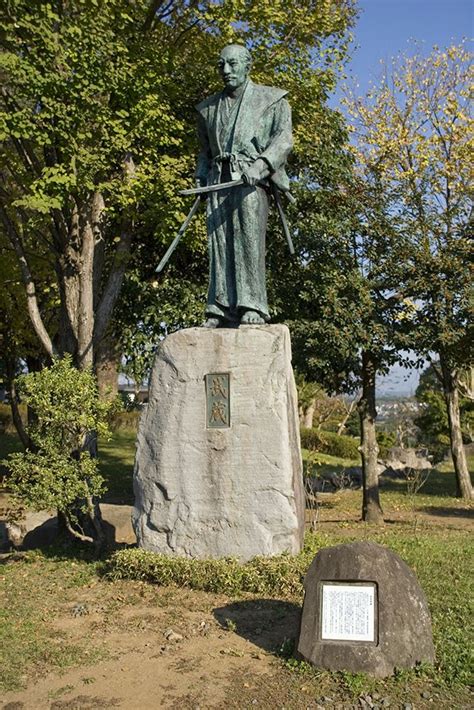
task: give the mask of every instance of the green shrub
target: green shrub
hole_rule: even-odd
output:
[[[384,459],[387,457],[389,450],[395,446],[397,441],[397,437],[395,432],[388,431],[382,430],[378,430],[376,433],[377,443],[379,447],[379,454],[380,458]]]
[[[336,433],[327,431],[321,431],[314,428],[301,428],[301,444],[303,448],[314,451],[341,458],[358,460],[360,456],[358,449],[359,443],[358,439],[344,435],[337,435]]]
[[[36,510],[56,508],[62,513],[69,531],[81,539],[93,542],[95,535],[102,537],[93,499],[104,492],[104,480],[98,470],[98,461],[92,454],[90,444],[92,431],[104,438],[109,438],[107,418],[116,403],[100,399],[95,378],[90,371],[80,371],[73,367],[71,358],[69,356],[54,361],[51,367],[19,377],[17,383],[23,402],[29,406],[35,415],[35,424],[27,428],[34,450],[10,454],[3,462],[9,471],[8,484],[14,500],[19,507],[23,506]],[[91,525],[92,535],[84,535],[78,520],[77,509],[80,500],[79,508]]]
[[[269,558],[257,557],[242,565],[236,558],[212,559],[200,560],[166,556],[138,548],[129,548],[115,553],[106,563],[106,575],[112,579],[130,579],[150,582],[165,586],[172,584],[209,592],[231,594],[249,593],[288,596],[302,593],[302,580],[310,560],[306,555],[292,556],[285,554]]]

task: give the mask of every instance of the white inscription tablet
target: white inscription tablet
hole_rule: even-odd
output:
[[[321,640],[358,641],[375,642],[375,585],[347,584],[338,584],[322,583],[322,607]]]

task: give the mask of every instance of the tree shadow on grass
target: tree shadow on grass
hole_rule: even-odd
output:
[[[415,509],[419,512],[422,512],[427,515],[444,517],[465,518],[472,520],[474,520],[474,510],[467,508],[452,507],[432,506],[426,506]]]
[[[453,497],[456,495],[456,480],[454,472],[442,472],[432,469],[429,472],[425,481],[419,490],[419,494],[428,496]],[[383,474],[380,478],[380,486],[383,493],[388,492],[402,494],[407,494],[407,478],[401,474],[397,476]]]
[[[300,606],[292,603],[274,599],[259,599],[235,602],[213,610],[214,616],[223,629],[233,631],[252,643],[270,653],[278,653],[286,642],[296,639],[299,633],[301,610]]]
[[[103,502],[118,504],[133,504],[134,500],[133,485],[133,465],[125,463],[121,460],[120,455],[115,455],[111,452],[101,451],[99,467],[100,472],[105,478],[107,490],[103,497]]]

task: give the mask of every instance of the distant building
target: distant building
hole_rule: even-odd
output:
[[[399,399],[389,400],[385,399],[377,402],[377,422],[382,422],[391,419],[396,419],[407,416],[416,417],[420,411],[420,403],[414,399]]]
[[[148,402],[148,397],[149,389],[148,384],[141,384],[138,391],[134,382],[130,380],[126,382],[122,381],[119,377],[118,391],[122,398],[127,399],[131,403],[143,404]]]

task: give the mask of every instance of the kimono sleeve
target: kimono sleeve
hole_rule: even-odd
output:
[[[268,110],[273,113],[267,117],[271,123],[269,139],[264,151],[258,156],[265,160],[273,173],[284,167],[288,156],[293,146],[292,133],[292,128],[291,109],[287,100],[283,98],[278,101]]]
[[[206,185],[212,157],[210,147],[206,122],[201,113],[198,113],[197,129],[200,148],[200,151],[197,158],[197,162],[195,174],[196,179],[203,185]]]

